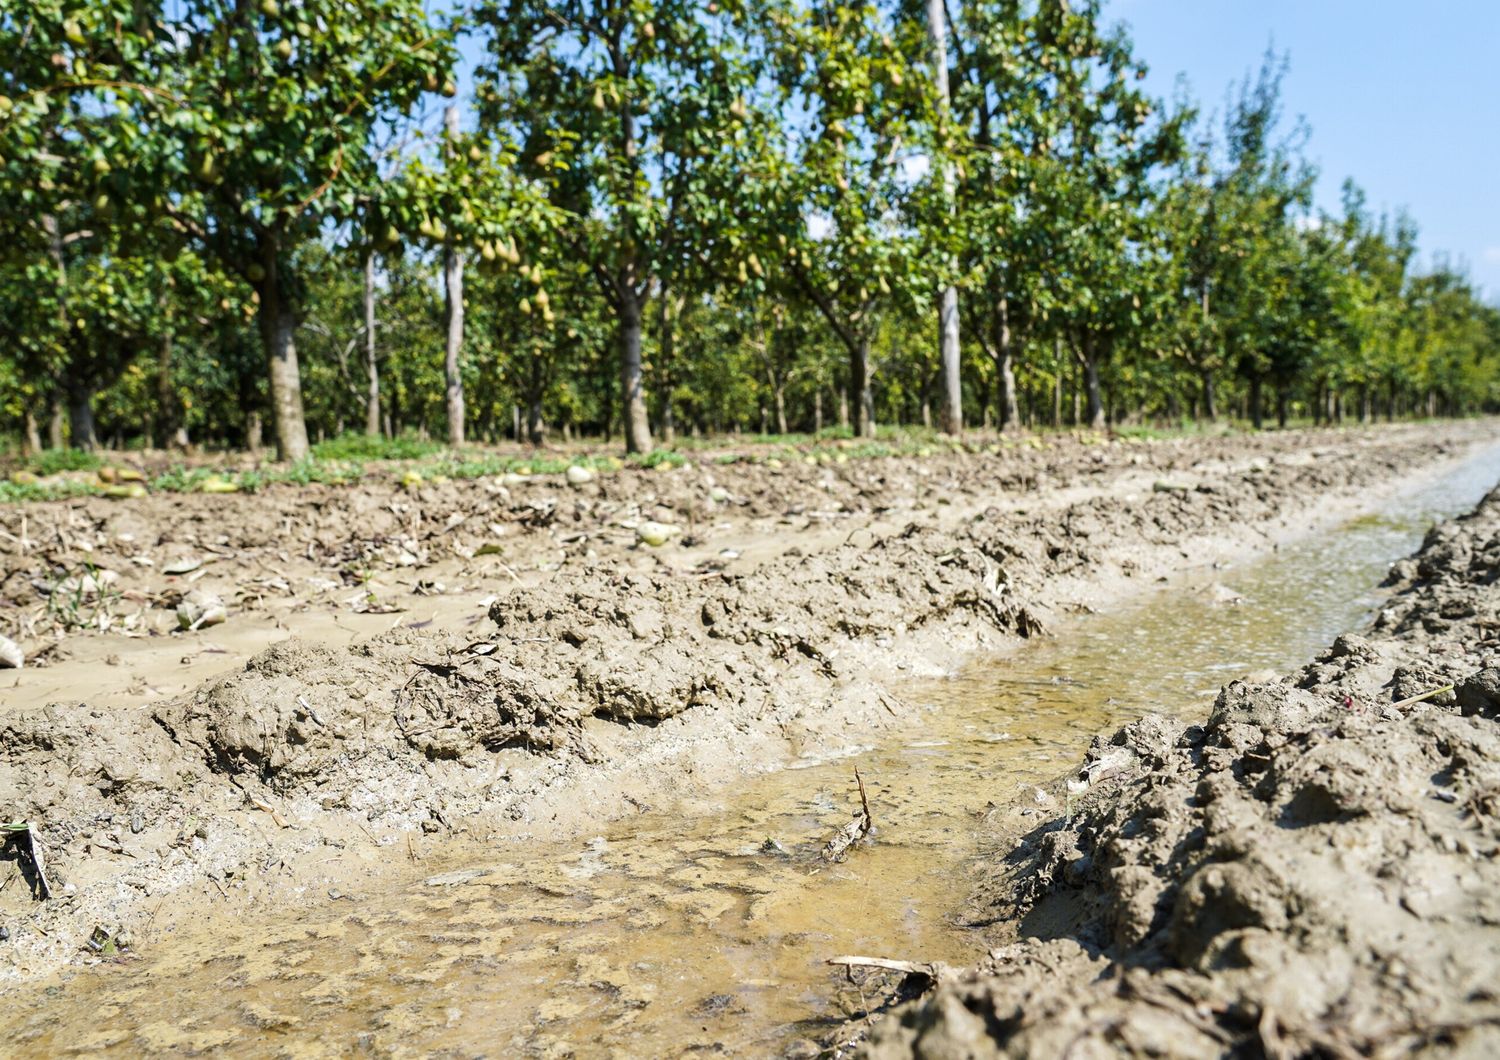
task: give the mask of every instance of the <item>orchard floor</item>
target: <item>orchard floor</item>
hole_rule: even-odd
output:
[[[350,486],[273,486],[260,493],[77,499],[0,508],[0,572],[7,630],[37,664],[0,676],[0,807],[37,827],[56,898],[38,903],[19,881],[0,889],[0,974],[13,981],[43,978],[78,959],[94,929],[128,936],[127,957],[220,925],[417,881],[479,847],[517,852],[522,875],[556,872],[555,845],[615,819],[666,813],[688,821],[703,799],[724,800],[755,774],[817,761],[933,724],[930,709],[913,701],[913,680],[948,676],[978,652],[992,655],[1191,570],[1210,580],[1214,564],[1273,547],[1364,511],[1500,441],[1500,424],[1481,422],[1138,441],[1062,437],[982,444],[919,456],[725,463],[706,457],[676,468],[619,470],[573,486],[560,474],[401,485],[397,471]],[[187,590],[215,593],[228,605],[224,624],[178,632],[175,605]],[[635,528],[647,519],[681,529],[661,548],[641,545]],[[548,854],[526,868],[528,843]]]

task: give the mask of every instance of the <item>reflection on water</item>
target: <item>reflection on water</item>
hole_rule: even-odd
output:
[[[192,937],[174,936],[133,964],[89,971],[48,989],[12,994],[0,1025],[14,1049],[31,1053],[222,1049],[250,1054],[390,1054],[677,1055],[689,1052],[775,1053],[861,1001],[822,962],[844,953],[970,960],[980,942],[948,919],[970,887],[960,869],[973,850],[978,814],[1058,775],[1077,759],[1090,737],[1150,711],[1200,718],[1219,685],[1250,670],[1292,668],[1368,616],[1388,563],[1412,551],[1433,519],[1471,507],[1497,477],[1495,454],[1488,454],[1372,515],[1256,562],[1222,570],[1200,569],[1127,606],[1083,618],[1060,636],[906,692],[927,709],[920,727],[856,756],[754,778],[710,804],[639,816],[576,843],[453,856],[436,877],[287,918],[236,921]],[[834,867],[818,862],[817,848],[852,812],[854,763],[868,779],[878,840]]]

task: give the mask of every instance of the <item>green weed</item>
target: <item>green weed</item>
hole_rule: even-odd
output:
[[[28,469],[41,476],[46,476],[68,471],[93,471],[103,466],[103,459],[96,453],[82,450],[65,448],[45,450],[31,457],[27,465]]]
[[[425,459],[448,448],[441,442],[420,439],[414,435],[405,433],[394,438],[371,437],[361,433],[349,432],[312,446],[312,455],[319,461],[388,461]]]

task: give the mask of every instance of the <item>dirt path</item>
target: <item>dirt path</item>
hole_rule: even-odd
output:
[[[973,912],[1010,937],[979,967],[955,974],[927,998],[879,1021],[857,1050],[868,1056],[1234,1055],[1494,1056],[1500,1046],[1500,760],[1500,489],[1470,516],[1435,528],[1417,556],[1392,570],[1398,592],[1364,633],[1341,636],[1314,664],[1279,680],[1227,685],[1205,725],[1186,729],[1149,717],[1097,742],[1068,788],[1072,815],[1035,827],[990,865]]]
[[[663,803],[886,726],[912,724],[912,713],[887,690],[901,677],[949,671],[965,653],[1033,634],[1067,608],[1101,606],[1131,584],[1267,542],[1374,501],[1398,479],[1496,439],[1489,424],[1088,446],[1078,441],[908,459],[626,471],[572,488],[560,479],[271,490],[261,495],[151,497],[121,506],[93,498],[0,512],[6,621],[48,665],[6,676],[0,689],[0,805],[38,825],[58,898],[38,905],[17,885],[0,892],[8,977],[35,977],[67,960],[97,925],[169,924],[182,893],[218,895],[230,905],[293,901],[350,875],[390,872],[393,851],[420,852],[450,834],[556,837],[585,822]],[[42,629],[60,616],[36,594],[86,572],[104,592],[69,592],[109,631],[67,635],[49,652]],[[230,605],[224,625],[174,633],[176,599],[190,589],[214,592]],[[635,526],[646,519],[676,524],[684,533],[660,550],[638,546]]]

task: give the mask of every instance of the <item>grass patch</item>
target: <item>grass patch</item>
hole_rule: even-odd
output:
[[[253,492],[266,486],[279,483],[299,485],[320,484],[341,485],[355,482],[363,478],[365,473],[362,465],[356,462],[326,461],[312,457],[285,466],[274,466],[243,472],[236,476],[224,476],[231,481],[236,481],[245,492]]]
[[[688,463],[688,457],[672,449],[659,449],[645,454],[633,454],[627,457],[625,463],[629,466],[645,469],[654,469],[664,466],[678,467]]]
[[[88,481],[52,481],[41,483],[18,483],[0,480],[0,503],[18,503],[36,501],[52,501],[96,494],[100,491],[97,485]]]
[[[75,471],[93,471],[103,466],[104,460],[96,453],[77,449],[50,449],[36,454],[28,461],[27,469],[40,476],[46,476],[62,472]]]
[[[437,441],[420,439],[413,434],[405,433],[394,438],[372,437],[361,433],[348,432],[337,437],[315,444],[312,448],[312,456],[319,461],[398,461],[423,459],[443,451],[447,446]]]

